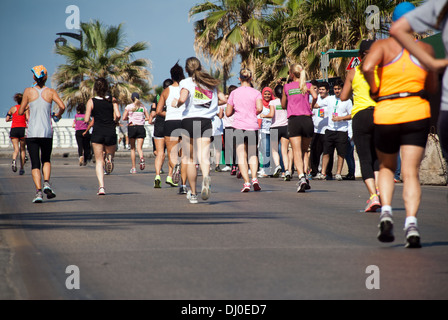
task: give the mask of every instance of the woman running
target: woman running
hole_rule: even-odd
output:
[[[143,104],[139,99],[140,98],[139,93],[135,92],[130,96],[133,103],[126,106],[123,115],[123,120],[128,120],[128,132],[129,142],[131,149],[131,160],[132,166],[130,171],[131,175],[136,173],[135,149],[137,149],[140,161],[139,165],[141,170],[145,170],[145,161],[142,148],[146,135],[146,131],[144,126],[145,122],[149,120],[149,114],[146,108]]]
[[[306,82],[306,71],[299,64],[295,64],[290,67],[289,76],[292,81],[284,86],[281,103],[283,109],[287,109],[288,125],[288,134],[293,154],[293,161],[297,171],[299,179],[297,192],[305,192],[305,190],[310,189],[309,182],[306,178],[305,157],[310,145],[314,132],[314,126],[312,118],[312,106],[317,100],[317,94],[312,85]],[[311,106],[309,96],[311,95],[313,99]]]
[[[154,182],[154,188],[161,188],[161,179],[160,175],[162,172],[162,168],[165,158],[165,147],[166,149],[165,140],[165,135],[164,131],[165,121],[165,117],[161,115],[157,115],[157,107],[160,101],[160,95],[157,95],[153,104],[151,111],[150,117],[154,119],[154,134],[153,132],[155,150],[154,152],[156,157],[155,160],[155,168],[156,174]],[[163,83],[163,88],[164,90],[174,83],[172,79],[166,79]]]
[[[371,96],[378,101],[374,112],[375,134],[375,144],[380,164],[378,182],[382,204],[380,220],[380,230],[378,238],[381,242],[394,242],[392,212],[391,207],[395,184],[394,179],[398,155],[401,155],[401,169],[403,180],[403,197],[406,213],[405,229],[406,237],[406,247],[415,248],[421,248],[420,236],[417,226],[417,214],[421,199],[421,188],[419,178],[419,172],[420,164],[423,158],[430,127],[431,114],[429,101],[422,97],[422,92],[436,93],[438,86],[438,76],[436,72],[429,72],[405,49],[393,38],[376,41],[372,46],[363,66],[365,77],[370,86]],[[402,2],[395,8],[392,18],[393,24],[404,14],[413,10],[415,6],[408,2]],[[434,57],[434,51],[431,45],[418,40],[417,45]],[[377,67],[380,80],[380,86],[375,81],[374,72]]]
[[[165,117],[164,132],[164,136],[168,157],[169,170],[166,179],[166,183],[173,187],[178,186],[179,178],[179,171],[181,175],[181,185],[179,189],[179,194],[187,194],[186,183],[187,175],[186,168],[183,164],[179,164],[179,159],[181,136],[181,129],[182,115],[185,109],[185,105],[178,107],[173,107],[172,103],[174,99],[179,99],[180,95],[180,89],[179,84],[185,77],[182,67],[177,63],[170,69],[172,84],[163,90],[158,103],[156,111],[157,116]],[[178,167],[182,165],[182,170]]]
[[[79,165],[82,166],[86,166],[88,160],[90,160],[91,149],[90,148],[90,142],[91,136],[89,132],[90,127],[89,126],[90,122],[85,122],[85,117],[86,107],[84,103],[80,103],[77,107],[77,113],[75,116],[74,121],[72,127],[75,128],[75,136],[77,143],[78,147]]]
[[[351,114],[352,122],[353,137],[358,155],[361,169],[362,178],[367,189],[369,196],[364,212],[376,212],[377,209],[381,208],[381,204],[377,189],[378,189],[377,182],[379,170],[379,164],[374,143],[374,127],[373,116],[376,103],[370,96],[370,89],[369,85],[365,79],[361,69],[372,44],[374,40],[363,40],[360,45],[359,54],[361,61],[361,65],[349,71],[341,94],[341,100],[345,101],[351,98],[353,92],[353,105]]]
[[[32,67],[33,77],[36,82],[35,87],[30,87],[25,89],[18,113],[19,116],[24,115],[27,108],[29,113],[28,124],[26,131],[26,143],[31,162],[32,170],[31,172],[36,191],[33,203],[41,203],[43,199],[42,191],[47,195],[47,199],[51,199],[57,197],[50,184],[51,168],[51,156],[53,143],[52,113],[52,102],[54,101],[58,106],[58,111],[53,117],[55,119],[60,119],[65,110],[65,105],[55,90],[45,86],[47,79],[47,70],[43,65]],[[44,181],[42,190],[42,173]]]
[[[210,146],[212,131],[212,124],[211,120],[218,111],[218,104],[227,102],[224,94],[218,91],[218,87],[220,80],[215,79],[207,73],[203,71],[200,61],[196,57],[191,57],[186,60],[185,69],[190,76],[180,82],[181,91],[179,100],[173,99],[172,107],[179,107],[185,104],[185,109],[183,113],[182,126],[184,130],[182,138],[182,160],[186,165],[187,177],[191,190],[188,191],[187,196],[191,204],[198,203],[198,199],[196,191],[197,179],[197,174],[196,163],[199,162],[203,178],[202,185],[201,196],[203,200],[207,200],[210,196],[211,191],[210,186],[211,180],[209,175],[210,171]]]
[[[17,173],[17,156],[20,155],[20,169],[19,174],[22,175],[25,173],[24,167],[26,154],[25,131],[29,114],[28,109],[23,115],[19,116],[18,112],[19,110],[23,95],[21,93],[17,93],[14,95],[14,99],[17,105],[11,107],[7,114],[6,118],[6,122],[12,121],[10,133],[10,138],[13,145],[14,151],[12,157],[12,171]]]
[[[262,114],[261,117],[266,118],[272,118],[272,123],[270,127],[270,141],[272,156],[275,167],[273,177],[278,178],[282,170],[280,163],[279,144],[280,146],[284,169],[284,180],[288,182],[291,178],[292,162],[288,154],[289,143],[287,110],[282,109],[281,98],[283,94],[283,86],[279,84],[274,89],[274,99],[269,103],[270,110],[269,114],[265,115]]]
[[[261,189],[257,176],[258,164],[258,131],[259,127],[257,115],[261,113],[263,109],[262,94],[251,86],[252,76],[252,72],[247,69],[241,69],[239,79],[242,85],[233,91],[230,95],[227,103],[226,114],[228,116],[234,115],[233,126],[237,152],[238,164],[244,183],[241,192],[249,192],[251,188],[251,181],[254,191],[260,191]],[[248,170],[250,165],[252,181],[250,179]]]
[[[91,138],[92,145],[96,162],[96,173],[99,183],[99,187],[97,195],[105,195],[104,178],[104,167],[107,175],[113,171],[113,159],[116,149],[117,140],[116,125],[121,116],[117,103],[109,101],[106,97],[109,87],[107,80],[103,78],[99,78],[95,80],[94,89],[96,96],[88,100],[86,107],[85,122],[88,122],[91,116],[93,119],[93,132]]]

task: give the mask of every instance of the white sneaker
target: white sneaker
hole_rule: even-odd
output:
[[[225,166],[225,167],[221,169],[221,171],[226,172],[227,172],[231,171],[231,167],[229,166]]]
[[[336,180],[338,181],[342,181],[343,179],[341,175],[340,174],[336,174],[335,177]]]
[[[190,189],[187,193],[187,198],[191,204],[197,204],[198,202],[198,198],[197,194],[195,195],[192,194]]]

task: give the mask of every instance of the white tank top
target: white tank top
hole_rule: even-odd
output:
[[[185,108],[185,104],[184,104],[177,108],[172,107],[172,103],[174,99],[179,99],[180,95],[180,90],[181,90],[179,86],[176,87],[171,85],[170,87],[169,85],[169,94],[165,102],[166,108],[166,114],[165,121],[174,120],[182,120],[182,113],[184,112]]]
[[[29,103],[29,108],[30,114],[26,134],[27,138],[53,138],[53,131],[51,117],[51,108],[52,104],[44,100],[42,96],[42,92],[46,89],[46,87],[39,89],[34,87],[37,91],[39,95],[37,99]]]

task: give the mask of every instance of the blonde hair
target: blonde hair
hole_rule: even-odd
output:
[[[245,69],[241,69],[240,73],[240,77],[241,81],[249,81],[252,77],[252,73],[249,69],[243,68]]]
[[[141,107],[143,106],[143,103],[137,98],[133,98],[134,107],[132,111],[135,112]]]
[[[221,82],[220,80],[214,78],[210,75],[207,73],[202,71],[202,67],[200,62],[197,58],[193,57],[191,57],[186,60],[186,64],[185,69],[190,77],[192,77],[194,81],[198,84],[207,88],[208,89],[213,89],[217,87]]]
[[[290,68],[290,73],[292,73],[295,77],[300,79],[299,86],[303,94],[306,94],[308,90],[307,84],[306,73],[305,69],[301,66],[298,64],[293,64]]]

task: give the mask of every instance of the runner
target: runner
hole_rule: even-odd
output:
[[[40,203],[43,201],[42,186],[42,173],[44,178],[43,191],[47,196],[47,200],[56,197],[50,183],[51,169],[51,157],[53,141],[53,131],[51,119],[52,115],[52,102],[54,101],[58,106],[58,112],[54,115],[54,119],[60,119],[65,110],[65,106],[55,90],[45,86],[47,79],[47,70],[43,65],[32,67],[33,77],[36,82],[34,87],[30,87],[25,89],[18,113],[19,116],[24,115],[27,107],[29,112],[28,125],[26,131],[26,142],[28,151],[30,156],[32,171],[32,176],[36,189],[36,193],[33,202]]]
[[[155,151],[154,149],[155,159],[155,168],[156,174],[154,182],[154,188],[161,188],[161,179],[160,175],[162,172],[162,168],[165,158],[165,147],[166,149],[165,140],[165,132],[164,134],[165,119],[162,115],[157,115],[156,109],[160,101],[160,95],[157,95],[153,103],[153,107],[151,110],[150,118],[154,119],[154,134],[153,132]],[[172,79],[166,79],[163,83],[163,88],[164,90],[174,83]]]
[[[29,115],[28,108],[24,114],[20,116],[18,114],[23,95],[21,93],[17,93],[14,95],[14,99],[17,105],[11,107],[7,114],[6,118],[6,122],[12,122],[10,132],[10,138],[13,145],[14,151],[12,157],[12,171],[17,173],[17,156],[20,155],[20,169],[19,174],[22,175],[25,173],[24,167],[26,156],[26,152],[25,133],[26,125]]]
[[[166,179],[166,183],[173,187],[177,187],[179,180],[179,171],[181,176],[181,185],[179,188],[179,194],[186,194],[187,192],[186,184],[187,174],[185,165],[179,163],[179,159],[181,136],[180,130],[181,130],[182,115],[185,109],[185,105],[175,108],[171,105],[174,99],[179,99],[180,93],[179,83],[185,78],[182,67],[177,63],[170,69],[171,78],[173,82],[171,85],[164,89],[160,97],[156,112],[157,116],[164,117],[165,119],[164,132],[164,138],[168,156],[169,171]]]
[[[430,70],[442,73],[444,73],[443,79],[442,94],[438,124],[438,131],[443,152],[446,159],[448,159],[448,74],[445,69],[448,65],[448,59],[436,59],[432,56],[414,41],[414,32],[423,33],[429,29],[433,29],[441,31],[442,39],[444,44],[445,52],[448,52],[448,1],[434,0],[429,0],[419,7],[407,14],[401,19],[400,19],[391,27],[390,34],[425,66]]]
[[[279,84],[274,88],[274,95],[275,99],[270,102],[270,113],[267,115],[262,115],[263,118],[272,118],[272,123],[270,127],[270,142],[273,160],[275,166],[273,177],[278,178],[282,170],[280,163],[279,144],[280,146],[284,170],[284,181],[291,181],[292,161],[288,155],[289,139],[287,126],[288,126],[287,110],[282,109],[281,98],[283,94],[283,86]]]
[[[369,84],[367,83],[361,70],[364,61],[374,40],[363,40],[360,45],[359,54],[361,60],[361,64],[348,72],[341,95],[341,100],[345,101],[350,99],[353,92],[353,105],[351,114],[352,122],[353,137],[358,155],[363,180],[369,195],[365,209],[365,212],[374,212],[381,207],[380,199],[377,193],[377,184],[379,165],[374,143],[374,130],[373,115],[376,102],[372,100],[369,93],[370,89]]]
[[[372,98],[378,101],[374,111],[375,134],[375,144],[380,164],[380,168],[378,181],[382,204],[378,238],[382,242],[394,242],[392,211],[392,201],[395,185],[394,178],[398,155],[401,154],[401,167],[403,179],[403,197],[406,213],[405,229],[406,237],[406,247],[413,248],[421,248],[419,229],[417,225],[417,214],[421,199],[421,190],[419,178],[419,167],[423,158],[430,127],[431,114],[429,101],[424,99],[424,92],[436,93],[438,88],[438,76],[436,72],[429,72],[405,49],[393,38],[376,41],[372,46],[369,54],[366,58],[362,69],[369,84]],[[416,7],[408,2],[402,2],[395,8],[392,18],[393,24],[404,14],[412,10]],[[418,41],[417,45],[434,57],[434,51],[431,45]],[[380,86],[375,81],[375,70],[377,66],[380,79]]]
[[[131,161],[132,165],[130,173],[135,175],[136,171],[135,150],[137,149],[140,161],[139,165],[141,170],[145,170],[145,161],[142,149],[145,137],[146,137],[145,122],[149,120],[149,114],[146,108],[140,100],[140,96],[137,92],[133,92],[131,96],[133,103],[126,106],[123,116],[123,120],[128,120],[128,132],[129,142],[131,149]]]
[[[306,82],[306,71],[299,64],[295,64],[290,67],[289,76],[292,81],[284,86],[281,103],[283,109],[287,109],[288,125],[288,136],[292,147],[294,164],[298,173],[299,180],[297,192],[304,192],[310,188],[309,182],[306,178],[306,173],[304,165],[304,160],[305,154],[308,150],[314,133],[314,126],[312,118],[312,106],[317,100],[317,94],[311,84]],[[313,98],[311,105],[309,98],[310,94]]]
[[[240,192],[249,192],[251,188],[251,181],[254,191],[260,191],[261,189],[257,176],[258,164],[258,132],[259,126],[257,117],[263,110],[262,94],[251,86],[252,76],[252,72],[247,69],[241,69],[239,77],[242,86],[232,91],[228,99],[226,113],[227,117],[234,115],[233,123],[234,133],[236,140],[236,147],[239,170],[244,181],[244,185]],[[249,166],[251,171],[252,181],[249,176]]]
[[[93,132],[91,138],[92,145],[96,162],[96,173],[99,183],[99,187],[97,195],[105,195],[104,173],[109,174],[114,170],[113,159],[116,149],[117,140],[116,125],[121,117],[117,103],[106,99],[106,95],[109,89],[109,85],[106,79],[102,78],[95,79],[94,90],[97,96],[88,100],[86,107],[85,122],[88,122],[91,116],[93,119]]]
[[[182,160],[186,165],[187,177],[190,187],[187,196],[191,204],[198,203],[198,199],[196,191],[197,177],[196,163],[199,162],[200,167],[203,177],[201,195],[203,200],[207,200],[210,196],[210,184],[211,180],[209,175],[210,169],[210,144],[212,132],[212,125],[211,120],[218,110],[218,104],[227,102],[224,94],[218,91],[219,80],[215,79],[207,73],[203,71],[200,61],[195,57],[191,57],[186,60],[185,69],[190,76],[179,83],[181,91],[179,100],[174,99],[172,103],[172,107],[179,107],[185,104],[185,109],[183,113],[182,124],[183,133],[182,140]]]
[[[266,117],[270,112],[270,102],[274,99],[274,95],[273,91],[270,87],[266,87],[262,90],[263,104],[263,110],[259,117],[261,119],[260,134],[260,145],[262,160],[262,164],[260,169],[258,173],[258,177],[264,178],[271,175],[270,170],[271,149],[270,138],[270,129],[272,122],[272,118]]]
[[[78,148],[79,164],[81,166],[86,166],[88,160],[90,160],[90,152],[91,154],[90,142],[91,136],[89,132],[90,127],[89,126],[90,122],[85,122],[85,115],[86,107],[84,103],[80,103],[77,107],[77,113],[75,116],[74,121],[72,127],[75,128],[75,136],[77,143]]]

